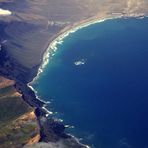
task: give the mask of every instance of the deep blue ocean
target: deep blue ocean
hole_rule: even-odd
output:
[[[51,59],[38,80],[34,83],[33,87],[38,91],[38,95],[43,99],[51,102],[49,109],[56,112],[55,116],[63,119],[65,124],[70,124],[76,128],[67,130],[79,138],[83,138],[82,142],[96,148],[148,148],[148,18],[139,19],[133,18],[129,19],[117,19],[109,20],[86,27],[79,30],[65,38],[63,44],[57,46],[58,49],[52,59]]]

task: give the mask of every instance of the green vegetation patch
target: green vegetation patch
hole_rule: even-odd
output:
[[[34,110],[32,108],[26,104],[20,96],[15,95],[16,91],[13,86],[9,86],[1,89],[0,90],[0,148],[19,148],[23,146],[25,144],[33,137],[37,135],[37,125],[36,121],[28,120],[30,121],[24,121],[20,119],[21,116]]]
[[[3,122],[10,122],[10,120],[16,119],[20,116],[26,113],[27,112],[31,111],[31,109],[27,104],[22,101],[22,98],[18,97],[10,97],[12,96],[8,97],[2,98],[0,100],[0,124],[3,124]]]
[[[0,98],[6,96],[14,94],[15,90],[12,86],[10,86],[0,89]]]
[[[34,124],[30,124],[32,123],[28,124],[22,123],[21,125],[17,124],[17,120],[15,124],[15,122],[11,122],[8,124],[2,127],[0,127],[0,148],[20,148],[24,145],[32,138],[38,133],[34,132],[36,131],[36,125]]]

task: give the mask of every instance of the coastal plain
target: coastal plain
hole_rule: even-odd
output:
[[[14,116],[13,120],[17,119],[21,116],[25,115],[30,109],[36,109],[36,115],[39,114],[38,119],[37,120],[40,126],[40,135],[43,137],[39,140],[45,142],[51,141],[52,142],[58,141],[63,133],[64,127],[54,124],[54,126],[49,124],[49,122],[45,116],[45,112],[42,108],[45,103],[41,101],[37,100],[36,96],[32,90],[28,87],[28,83],[36,76],[39,68],[43,61],[43,56],[52,41],[56,39],[60,35],[64,33],[69,30],[82,25],[87,22],[101,19],[110,18],[118,16],[126,17],[133,16],[141,16],[139,17],[147,16],[148,12],[148,1],[146,0],[80,0],[21,0],[23,1],[15,0],[0,0],[0,8],[4,10],[8,10],[12,13],[7,16],[0,16],[0,75],[4,77],[6,83],[0,83],[0,90],[2,85],[5,89],[0,92],[0,96],[3,97],[3,93],[9,94],[15,91],[23,96],[19,97],[15,97],[19,103],[22,98],[29,106],[24,105],[26,110],[22,110],[21,114]],[[76,148],[85,146],[81,145],[76,141],[71,140],[67,142],[68,147],[71,142]],[[11,120],[7,117],[5,120],[6,125],[13,125]],[[7,104],[10,100],[6,100],[1,99],[2,103]],[[4,141],[0,141],[0,146],[6,147]],[[46,120],[45,124],[40,124],[43,118]],[[55,132],[58,127],[62,131],[60,133]],[[53,135],[49,135],[51,131],[53,131]],[[31,138],[30,133],[27,135]],[[9,113],[9,109],[5,111]],[[9,128],[9,132],[13,129]],[[44,130],[45,128],[50,129],[48,130]],[[13,88],[11,87],[13,82]],[[2,117],[0,121],[3,121]],[[56,138],[51,137],[55,136]],[[21,142],[24,144],[24,141]],[[11,113],[15,112],[15,110]],[[11,114],[8,116],[12,116]],[[64,139],[62,136],[62,140]],[[10,88],[9,83],[11,86]],[[47,125],[51,126],[49,127]]]

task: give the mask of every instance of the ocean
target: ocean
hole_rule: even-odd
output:
[[[43,73],[41,73],[38,79],[34,82],[33,86],[41,99],[51,102],[48,108],[55,113],[53,116],[64,120],[64,123],[75,127],[67,130],[67,131],[79,138],[84,144],[88,144],[93,148],[148,148],[148,18],[129,18],[125,19],[121,18],[119,19],[113,19],[91,25],[78,30],[75,32],[64,38],[62,44],[57,44],[57,50],[44,69]]]

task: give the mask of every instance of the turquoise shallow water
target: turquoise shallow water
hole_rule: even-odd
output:
[[[43,99],[51,102],[49,109],[58,112],[55,116],[64,119],[64,123],[76,126],[70,132],[74,134],[75,136],[83,138],[83,142],[97,148],[148,148],[148,116],[147,118],[148,110],[148,18],[140,19],[131,18],[129,19],[120,19],[108,20],[104,22],[92,25],[79,30],[65,38],[63,44],[57,46],[58,49],[55,55],[48,64],[38,80],[34,83],[33,87],[38,91],[38,95]]]

